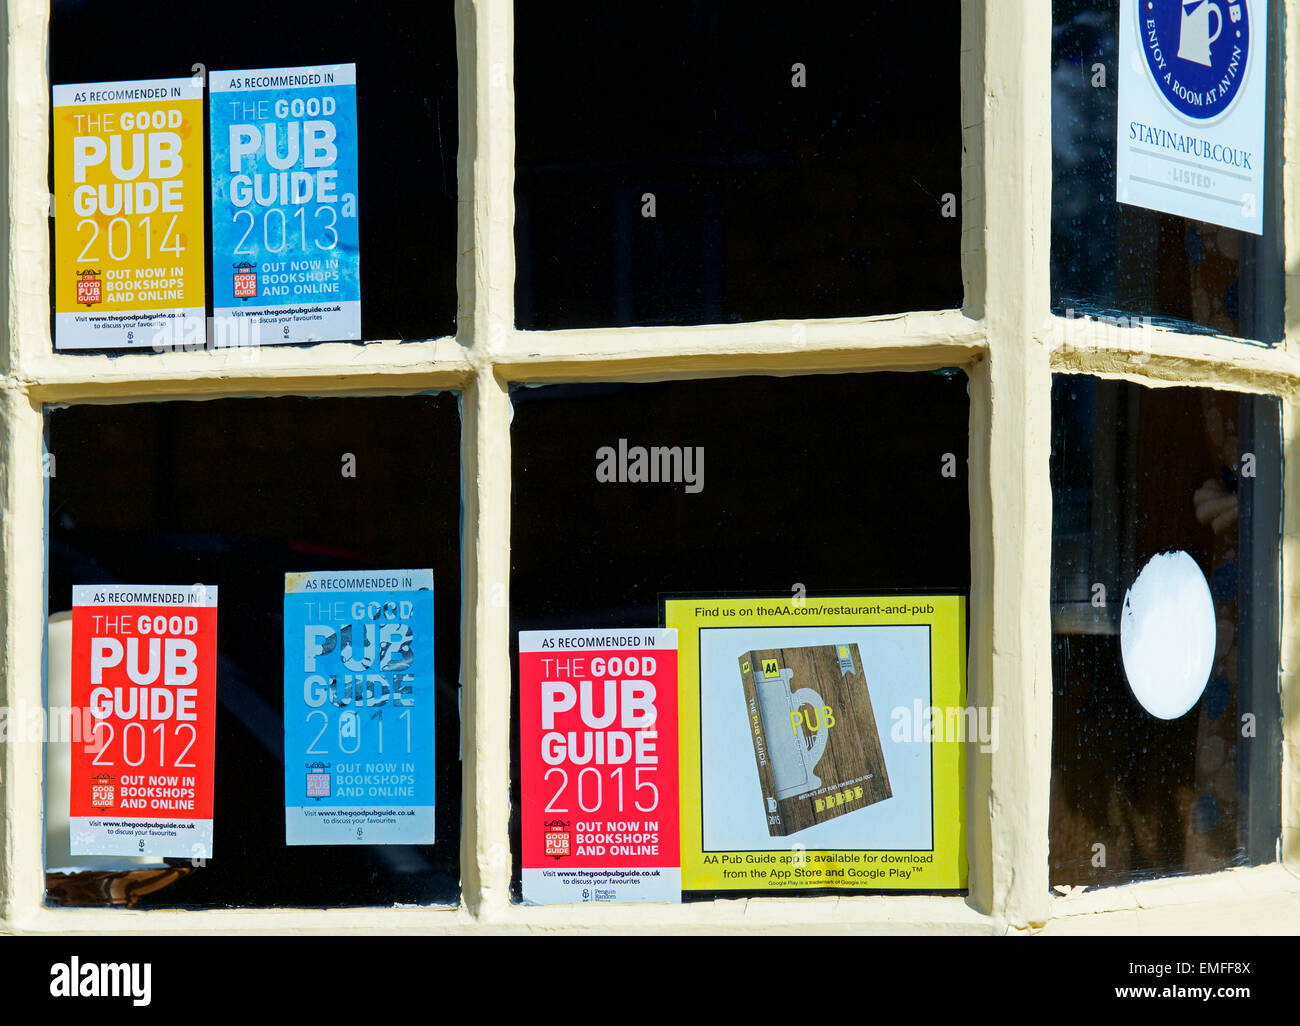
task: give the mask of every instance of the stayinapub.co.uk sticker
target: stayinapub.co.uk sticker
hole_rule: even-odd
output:
[[[1263,233],[1265,172],[1267,65],[1267,0],[1122,0],[1119,18],[1120,47],[1116,165],[1116,199],[1120,202],[1259,234]]]

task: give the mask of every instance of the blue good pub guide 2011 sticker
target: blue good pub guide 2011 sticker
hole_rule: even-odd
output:
[[[1159,91],[1174,110],[1184,117],[1205,122],[1225,114],[1240,94],[1248,66],[1251,41],[1251,16],[1249,0],[1138,0],[1139,37],[1148,68]]]
[[[435,839],[435,711],[433,572],[427,568],[383,571],[324,571],[286,574],[284,606],[284,758],[286,845],[432,844]]]

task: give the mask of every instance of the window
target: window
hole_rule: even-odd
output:
[[[1061,375],[1053,388],[1053,725],[1052,883],[1065,886],[1094,885],[1272,862],[1279,837],[1281,764],[1277,615],[1281,484],[1279,405],[1275,398],[1189,388],[1148,389],[1132,383]],[[1176,662],[1167,664],[1153,683],[1143,671],[1141,645],[1160,645],[1156,637],[1137,638],[1140,624],[1155,621],[1151,595],[1138,583],[1154,563],[1156,573],[1173,552],[1189,557],[1209,589],[1210,636],[1188,631],[1173,648],[1210,657],[1208,684],[1192,715],[1178,714],[1187,702],[1163,690],[1177,680]]]
[[[157,1],[134,5],[128,17],[111,5],[57,1],[51,4],[49,81],[54,85],[187,78],[206,84],[210,71],[357,63],[356,91],[359,260],[363,294],[361,340],[436,338],[456,334],[455,256],[457,139],[455,28],[450,8],[442,3],[390,11],[381,19],[368,16],[364,3],[330,3],[327,18],[321,9],[293,3],[268,4],[243,11],[237,21],[218,6],[199,6],[178,19],[172,5]],[[295,223],[295,205],[275,204],[267,210],[288,211],[288,240],[279,236],[280,224],[234,222],[233,248],[256,263],[274,259],[273,253],[294,254],[293,230],[309,234],[306,257],[319,258],[322,253],[309,229],[329,227],[328,219],[313,215],[314,224]],[[207,315],[213,316],[214,283],[233,269],[209,260]],[[103,224],[103,250],[97,246],[86,254],[108,259],[108,224]],[[291,46],[278,25],[294,23]],[[202,248],[203,239],[183,240],[187,250]],[[276,140],[289,154],[293,147],[286,135]],[[134,231],[137,249],[142,232],[138,222]],[[89,227],[76,241],[90,238]]]
[[[935,587],[969,599],[967,694],[973,706],[998,712],[999,743],[961,749],[967,886],[854,900],[825,894],[753,898],[770,929],[989,933],[1288,929],[1300,911],[1295,670],[1297,570],[1296,453],[1296,306],[1295,155],[1283,152],[1282,25],[1298,21],[1294,2],[1271,4],[1267,174],[1259,242],[1112,201],[1110,100],[1081,82],[1099,61],[1115,74],[1114,7],[953,1],[900,12],[817,15],[776,3],[695,15],[698,5],[664,5],[635,16],[489,1],[436,7],[396,25],[343,3],[313,37],[240,50],[210,12],[197,12],[211,54],[169,45],[167,18],[153,19],[154,60],[137,62],[95,4],[52,6],[47,70],[44,3],[9,3],[1,245],[6,260],[0,423],[1,693],[10,712],[42,708],[67,584],[175,568],[179,557],[217,572],[248,650],[272,645],[282,606],[272,580],[282,572],[390,562],[435,570],[440,835],[409,864],[360,848],[351,856],[367,880],[332,896],[304,875],[321,864],[308,850],[269,879],[247,882],[226,843],[269,829],[277,785],[255,783],[246,824],[219,812],[213,865],[79,890],[47,852],[46,745],[25,736],[0,746],[0,929],[19,932],[217,931],[248,916],[300,931],[358,928],[427,931],[712,927],[735,921],[737,904],[713,893],[653,918],[637,905],[535,907],[517,901],[513,836],[516,630],[654,618],[661,589],[719,588],[696,574],[721,567],[749,588]],[[72,353],[52,345],[52,84],[220,71],[225,60],[272,67],[357,62],[361,190],[362,339],[291,345]],[[1204,403],[1231,417],[1260,462],[1248,508],[1238,481],[1237,646],[1222,717],[1253,711],[1272,748],[1236,743],[1238,785],[1209,804],[1158,795],[1181,818],[1153,826],[1183,840],[1097,874],[1088,830],[1108,819],[1057,765],[1106,750],[1130,760],[1124,788],[1152,769],[1126,742],[1065,733],[1080,708],[1054,693],[1088,674],[1121,700],[1107,613],[1071,610],[1108,566],[1120,603],[1129,566],[1167,543],[1184,547],[1223,602],[1230,589],[1214,544],[1184,505],[1170,514],[1172,542],[1143,536],[1159,508],[1124,448],[1137,415],[1146,444],[1185,454],[1203,440],[1180,419]],[[713,444],[744,463],[765,446],[811,497],[826,498],[817,470],[842,459],[871,463],[852,493],[865,508],[860,523],[830,518],[850,581],[803,581],[801,563],[829,578],[833,547],[735,505],[743,470],[706,461],[704,494],[640,492],[654,519],[625,521],[651,548],[591,527],[594,510],[616,515],[627,487],[594,481],[595,448],[652,425],[683,444]],[[381,475],[364,551],[343,537],[356,500],[299,468],[346,452]],[[217,756],[280,772],[244,719],[219,712]],[[1085,815],[1083,862],[1067,845],[1054,799]],[[1109,541],[1094,526],[1099,509],[1139,514]],[[858,404],[888,412],[889,424],[864,429],[843,411]],[[1230,459],[1181,467],[1196,492]],[[1053,446],[1085,414],[1107,429]],[[1201,699],[1209,730],[1225,690],[1214,680]],[[736,543],[717,545],[709,517],[731,517]],[[301,523],[321,548],[306,554],[288,544]],[[1217,815],[1199,855],[1184,841]],[[574,512],[546,479],[572,484]],[[287,4],[250,14],[273,25]],[[240,504],[243,474],[261,491]],[[1178,873],[1179,901],[1159,901]],[[1072,615],[1095,633],[1061,629]]]
[[[789,604],[799,596],[902,594],[966,596],[969,589],[969,517],[965,476],[969,407],[965,374],[947,370],[934,372],[751,377],[635,384],[592,384],[522,388],[512,393],[512,633],[575,625],[608,629],[660,622],[668,596],[766,597]],[[908,777],[918,764],[927,773],[931,753],[898,730],[899,713],[911,716],[913,696],[894,697],[888,676],[894,665],[926,706],[932,704],[929,675],[912,672],[926,658],[883,653],[908,630],[925,637],[929,627],[916,625],[845,634],[860,639],[874,718],[892,788],[891,820],[908,814],[925,823],[904,834],[883,817],[847,832],[844,845],[934,851],[928,830],[946,785]],[[681,481],[603,481],[593,472],[600,450],[657,445],[695,455]],[[512,746],[512,834],[517,888],[522,857],[520,665],[515,651]],[[700,762],[720,776],[739,776],[749,767],[749,752],[732,759],[724,731],[702,725]],[[699,687],[717,695],[718,724],[742,706],[734,681],[702,668]],[[766,621],[754,637],[785,637],[800,650],[833,636],[830,627],[781,627]],[[751,841],[787,852],[793,843],[817,848],[813,833]],[[691,900],[727,895],[692,887]],[[714,805],[745,806],[743,797]]]
[[[273,398],[76,406],[49,412],[47,449],[58,471],[49,480],[49,651],[54,662],[70,659],[70,603],[75,585],[124,585],[194,579],[218,589],[213,858],[83,858],[69,852],[69,748],[84,736],[47,748],[46,826],[47,904],[188,907],[455,905],[459,896],[459,419],[455,395],[372,398]],[[429,567],[434,581],[434,659],[435,843],[426,845],[285,844],[285,664],[279,653],[290,645],[280,622],[287,573],[373,571],[406,566]],[[144,753],[99,735],[106,751],[94,761],[123,776]],[[336,762],[352,743],[319,738],[325,722],[306,711],[315,751]],[[361,715],[361,731],[380,729],[378,705]],[[389,723],[389,754],[402,751],[399,723]],[[68,677],[50,672],[47,688],[67,688]],[[50,708],[69,704],[50,695]]]
[[[752,321],[781,317],[842,317],[961,306],[959,21],[956,6],[805,10],[788,3],[702,5],[671,0],[646,8],[638,19],[576,3],[516,6],[517,149],[516,170],[517,322],[524,329]],[[902,59],[917,38],[925,38],[926,62]],[[863,62],[864,50],[881,57]]]
[[[1116,201],[1118,80],[1127,73],[1120,58],[1120,3],[1116,0],[1101,3],[1055,0],[1053,5],[1052,140],[1053,151],[1052,286],[1054,312],[1067,315],[1106,314],[1180,322],[1183,329],[1278,344],[1283,338],[1281,116],[1278,68],[1282,62],[1283,4],[1269,5],[1266,153],[1261,235]],[[1193,162],[1176,165],[1180,170],[1205,172]],[[1190,178],[1179,189],[1200,188]],[[1123,146],[1134,146],[1126,131]]]

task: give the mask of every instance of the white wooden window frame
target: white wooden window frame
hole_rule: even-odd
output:
[[[113,357],[52,352],[49,319],[47,2],[3,0],[5,121],[0,126],[0,249],[5,273],[0,299],[0,705],[28,709],[42,702],[45,488],[41,463],[45,404],[310,394],[391,394],[453,388],[463,392],[462,474],[464,503],[462,900],[457,908],[302,910],[71,910],[44,908],[42,754],[40,744],[0,744],[0,933],[477,931],[1014,933],[1292,931],[1300,920],[1300,503],[1300,288],[1300,0],[1286,1],[1284,148],[1286,337],[1276,349],[1159,329],[1148,352],[1080,346],[1050,309],[1051,157],[1051,4],[1041,0],[962,0],[963,309],[879,317],[675,327],[519,332],[514,326],[514,0],[456,0],[459,101],[458,336],[414,343],[336,344]],[[969,683],[971,701],[998,706],[1002,741],[994,753],[968,752],[967,804],[970,883],[968,896],[864,896],[742,899],[680,905],[522,906],[510,902],[509,656],[510,382],[664,380],[734,375],[962,367],[970,379],[971,621]],[[1187,384],[1277,395],[1281,398],[1285,463],[1281,671],[1284,733],[1281,862],[1056,897],[1050,889],[1048,853],[1052,710],[1050,594],[1050,381],[1054,371],[1094,374],[1153,386]]]

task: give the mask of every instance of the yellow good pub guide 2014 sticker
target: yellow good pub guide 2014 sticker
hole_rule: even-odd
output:
[[[992,712],[966,706],[965,598],[951,595],[822,597],[818,598],[681,598],[664,601],[664,624],[678,630],[682,886],[684,891],[899,890],[960,890],[967,886],[964,801],[965,743],[995,745]]]
[[[55,349],[150,348],[158,351],[206,344],[204,234],[205,201],[202,84],[186,78],[59,86],[53,87],[55,247]]]

